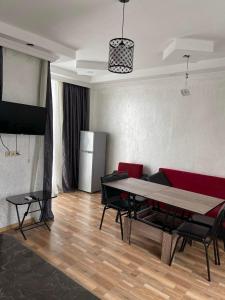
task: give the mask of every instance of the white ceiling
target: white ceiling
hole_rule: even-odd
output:
[[[121,28],[122,4],[117,0],[8,0],[6,1],[0,0],[0,20],[5,22],[48,38],[71,48],[77,49],[77,59],[91,61],[107,61],[108,55],[108,43],[111,38],[120,36]],[[147,69],[162,66],[166,64],[179,64],[178,58],[168,62],[162,60],[162,52],[167,45],[175,38],[191,38],[211,40],[215,42],[215,51],[208,59],[225,57],[225,0],[130,0],[126,7],[125,36],[135,41],[135,60],[134,65],[135,69]],[[74,62],[67,62],[63,67],[74,70]]]

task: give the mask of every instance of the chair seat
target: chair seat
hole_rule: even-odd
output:
[[[185,222],[179,226],[174,232],[181,236],[186,237],[200,241],[204,240],[209,236],[210,228],[206,227],[206,226],[188,222]]]
[[[211,217],[203,215],[195,214],[193,214],[191,218],[192,221],[196,223],[204,225],[210,227],[212,227],[215,221],[215,219]]]
[[[135,199],[138,205],[140,203],[146,202],[147,198],[140,196],[135,196]]]
[[[133,201],[131,200],[126,200],[122,199],[119,197],[113,197],[110,199],[110,203],[108,203],[107,207],[123,210],[129,210],[130,207],[132,209],[134,205],[133,206]]]

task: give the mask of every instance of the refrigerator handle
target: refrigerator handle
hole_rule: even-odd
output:
[[[94,151],[81,150],[81,152],[92,154],[93,152]]]

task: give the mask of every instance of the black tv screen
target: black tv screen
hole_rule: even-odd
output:
[[[45,131],[46,119],[46,108],[35,106],[21,104],[3,101],[0,101],[0,133],[15,134],[39,135],[44,135]]]

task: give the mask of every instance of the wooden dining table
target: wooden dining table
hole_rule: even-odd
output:
[[[105,183],[103,185],[113,188],[129,193],[129,194],[141,196],[153,200],[158,201],[167,205],[178,208],[182,210],[194,213],[203,214],[203,215],[207,213],[224,202],[224,200],[219,198],[204,195],[172,187],[154,183],[151,182],[133,178],[128,178],[124,179]],[[161,229],[144,223],[136,219],[125,216],[124,219],[124,239],[126,242],[130,242],[131,229],[132,231],[132,235],[142,235],[152,240],[161,244],[161,259],[164,263],[169,264],[170,259],[177,237],[177,236]]]

